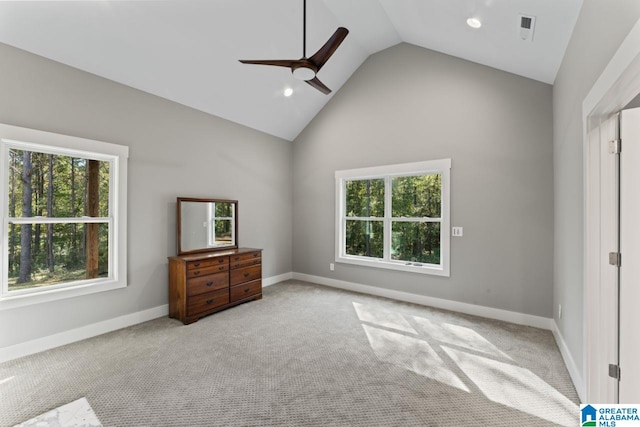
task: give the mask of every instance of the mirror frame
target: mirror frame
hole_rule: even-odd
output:
[[[237,249],[238,247],[238,201],[236,200],[217,199],[201,198],[177,197],[176,210],[176,233],[177,255],[183,255],[208,252],[213,252]],[[182,227],[181,202],[230,203],[234,205],[235,220],[234,223],[235,243],[236,244],[217,248],[206,248],[191,250],[182,250],[181,241],[182,232],[181,231]]]

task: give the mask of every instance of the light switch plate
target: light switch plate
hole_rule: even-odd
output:
[[[455,237],[462,237],[463,235],[463,227],[452,227],[452,236]]]

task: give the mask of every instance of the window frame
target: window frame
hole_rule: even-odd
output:
[[[391,165],[336,171],[335,176],[335,262],[349,264],[432,275],[450,277],[450,181],[451,159],[442,159],[419,162]],[[364,257],[346,254],[346,180],[384,179],[385,185],[384,223],[383,258]],[[435,219],[397,218],[392,217],[392,196],[391,179],[397,177],[436,174],[441,174],[441,215],[439,221]],[[440,264],[411,263],[407,265],[408,261],[391,260],[391,230],[393,222],[440,222]],[[374,217],[370,219],[378,221],[381,217]],[[368,220],[358,216],[357,220]]]
[[[127,177],[128,147],[99,141],[8,125],[0,124],[0,164],[2,168],[0,175],[0,212],[2,229],[0,236],[0,311],[13,308],[122,288],[127,286],[126,231]],[[14,224],[107,223],[109,227],[109,276],[89,279],[9,292],[8,287],[8,232],[10,219],[8,210],[9,160],[9,152],[11,148],[21,150],[110,162],[109,177],[109,212],[107,217],[76,217],[72,218],[36,217],[14,220]]]

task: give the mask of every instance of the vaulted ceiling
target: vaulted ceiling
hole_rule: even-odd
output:
[[[302,55],[302,0],[184,0],[148,1],[0,1],[0,41],[68,65],[285,139],[293,140],[370,55],[399,43],[406,42],[547,83],[553,84],[583,0],[309,0],[307,6],[307,56],[316,51],[339,26],[347,27],[351,33],[317,75],[334,92],[324,95],[302,81],[296,80],[287,68],[240,64],[237,59],[299,59]],[[533,38],[522,40],[520,14],[534,17]],[[480,19],[482,27],[474,30],[465,23],[470,16]],[[290,97],[283,96],[286,88],[294,89]]]

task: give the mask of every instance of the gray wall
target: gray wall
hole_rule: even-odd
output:
[[[400,44],[370,57],[295,141],[293,146],[294,210],[294,271],[298,272],[546,317],[552,317],[553,184],[552,135],[552,86],[407,44]],[[436,159],[452,158],[451,225],[464,227],[464,237],[451,239],[451,278],[445,278],[342,264],[337,264],[334,272],[329,272],[329,263],[334,261],[334,170]]]
[[[579,369],[583,364],[583,233],[584,222],[583,203],[583,138],[582,105],[584,99],[628,33],[640,16],[640,2],[636,0],[585,0],[554,85],[553,94],[554,128],[554,203],[555,232],[554,241],[554,312],[555,320]],[[563,305],[563,318],[558,320],[558,303]]]
[[[243,246],[264,248],[264,278],[291,272],[292,212],[291,143],[22,51],[0,44],[0,122],[20,126],[126,145],[130,147],[128,186],[128,288],[0,312],[0,347],[11,345],[162,305],[168,302],[167,277],[167,256],[175,255],[175,201],[177,196],[235,199],[239,201],[239,243]]]
[[[625,109],[637,108],[640,107],[640,94],[633,99],[630,103],[625,106]]]

